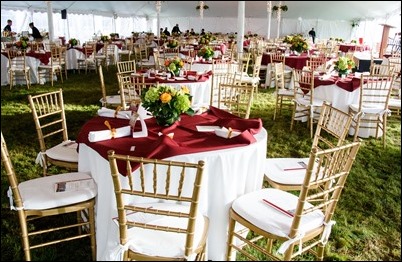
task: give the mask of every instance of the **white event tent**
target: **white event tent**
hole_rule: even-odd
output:
[[[13,20],[13,31],[18,32],[29,30],[28,24],[33,21],[40,31],[49,31],[53,25],[53,38],[63,36],[67,39],[76,38],[85,41],[90,39],[95,35],[108,35],[113,32],[117,32],[121,37],[130,36],[132,32],[153,32],[157,35],[159,27],[167,27],[170,31],[175,24],[179,24],[182,31],[193,28],[198,33],[204,27],[206,31],[227,33],[236,32],[244,28],[244,34],[250,33],[272,38],[294,33],[300,33],[306,36],[310,28],[315,28],[318,39],[341,38],[347,41],[362,37],[366,44],[376,47],[381,40],[382,30],[381,24],[388,24],[395,27],[391,29],[390,37],[400,30],[401,23],[400,19],[401,5],[400,1],[292,1],[99,1],[95,2],[89,1],[1,1],[1,25],[3,29],[7,22],[7,18]],[[272,6],[288,6],[287,12],[282,12],[278,21],[277,12],[272,12]],[[202,3],[210,7],[201,13],[196,7]],[[239,10],[240,2],[244,2],[244,16]],[[66,10],[67,18],[62,20],[61,10]],[[239,25],[238,21],[244,21],[243,25]],[[159,3],[161,11],[157,12]]]

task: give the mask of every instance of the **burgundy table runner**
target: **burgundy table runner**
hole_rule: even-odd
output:
[[[77,143],[84,143],[99,153],[103,158],[107,159],[107,152],[112,149],[118,154],[123,154],[141,157],[162,159],[173,156],[194,153],[245,146],[257,142],[253,135],[259,133],[262,127],[262,123],[261,119],[243,119],[214,107],[210,107],[210,110],[200,115],[190,116],[182,113],[181,120],[169,127],[162,127],[156,124],[155,118],[150,118],[145,120],[148,130],[148,137],[140,138],[125,137],[96,142],[89,142],[88,135],[90,131],[108,130],[103,121],[108,120],[113,129],[129,125],[129,120],[125,119],[111,118],[97,116],[86,122],[81,129],[76,139]],[[240,135],[229,139],[220,137],[213,132],[198,132],[196,126],[198,125],[217,126],[229,128],[241,132]],[[121,174],[125,174],[125,166],[119,166],[119,170]],[[135,131],[140,131],[140,125],[138,121],[135,127]],[[174,133],[173,139],[166,135],[170,133]],[[129,150],[134,146],[134,151]]]

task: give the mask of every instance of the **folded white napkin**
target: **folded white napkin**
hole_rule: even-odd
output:
[[[111,130],[107,129],[108,130],[96,131],[90,131],[88,137],[89,141],[92,142],[96,142],[110,139],[114,138],[118,138],[128,136],[132,135],[131,134],[131,127],[129,126],[124,126],[126,127],[116,128],[114,134],[114,136]]]
[[[236,137],[236,136],[240,135],[240,132],[236,131],[234,131],[230,128],[228,129],[225,127],[220,128],[222,129],[215,129],[214,131],[217,136],[229,139],[230,138]]]
[[[105,108],[107,107],[102,107],[102,108],[98,110],[98,115],[104,117],[108,117],[124,119],[130,119],[131,113],[131,111],[125,111],[121,110],[116,112],[116,110]]]
[[[132,137],[135,138],[147,137],[148,136],[148,132],[146,124],[144,120],[145,114],[146,113],[142,111],[142,109],[140,113],[140,108],[138,111],[139,112],[137,117],[136,118],[134,123],[132,124],[134,129],[136,123],[138,119],[139,118],[141,126],[141,131],[137,131],[132,133]]]
[[[323,80],[327,80],[331,78],[331,75],[329,74],[325,74],[323,75],[318,79]]]

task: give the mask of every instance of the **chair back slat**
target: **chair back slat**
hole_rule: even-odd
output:
[[[127,240],[127,230],[129,226],[168,232],[173,232],[181,234],[186,234],[185,248],[185,256],[194,251],[193,246],[195,227],[195,221],[197,216],[200,191],[204,165],[203,160],[196,163],[151,159],[118,154],[113,151],[109,151],[108,155],[114,187],[116,199],[119,221],[120,241],[123,246]],[[128,212],[133,212],[142,213],[145,215],[155,215],[163,218],[164,216],[182,218],[188,219],[184,227],[176,225],[161,225],[151,222],[144,223],[140,221],[131,220],[127,215]],[[180,210],[170,209],[163,206],[152,206],[152,203],[159,203],[164,200],[167,205],[181,203],[188,203],[188,208]],[[119,172],[119,166],[125,167],[125,178]],[[150,205],[143,206],[144,201]],[[126,183],[121,183],[125,180],[129,181]],[[129,198],[132,200],[124,201]]]

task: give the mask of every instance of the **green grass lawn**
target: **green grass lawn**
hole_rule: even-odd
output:
[[[370,260],[382,260],[401,261],[401,130],[400,117],[391,115],[387,133],[387,145],[384,150],[380,139],[364,139],[340,200],[334,218],[336,222],[327,246],[324,259],[329,261]],[[1,86],[1,129],[6,140],[15,169],[20,182],[29,179],[42,176],[42,168],[34,163],[39,149],[36,131],[28,103],[27,95],[51,91],[62,88],[64,96],[68,129],[70,139],[75,139],[82,125],[94,115],[100,106],[99,100],[101,96],[99,76],[93,71],[87,74],[69,71],[68,79],[62,83],[56,81],[53,88],[49,85],[32,85],[28,91],[25,86],[14,87],[11,91],[8,86]],[[306,123],[296,123],[294,130],[290,131],[290,111],[285,111],[273,121],[274,96],[273,89],[259,91],[255,96],[251,112],[251,118],[261,118],[268,133],[267,157],[307,157],[312,143]],[[1,260],[24,260],[19,234],[20,230],[16,211],[10,211],[7,194],[8,184],[2,167],[1,191],[2,215],[1,234]],[[89,240],[86,239],[39,249],[32,252],[33,260],[90,260]],[[105,83],[109,94],[115,94],[118,89],[115,67],[110,67],[108,71],[104,69]],[[51,218],[42,223],[64,222],[55,218]],[[302,260],[314,260],[309,256],[302,256]],[[55,167],[51,172],[64,172]]]

